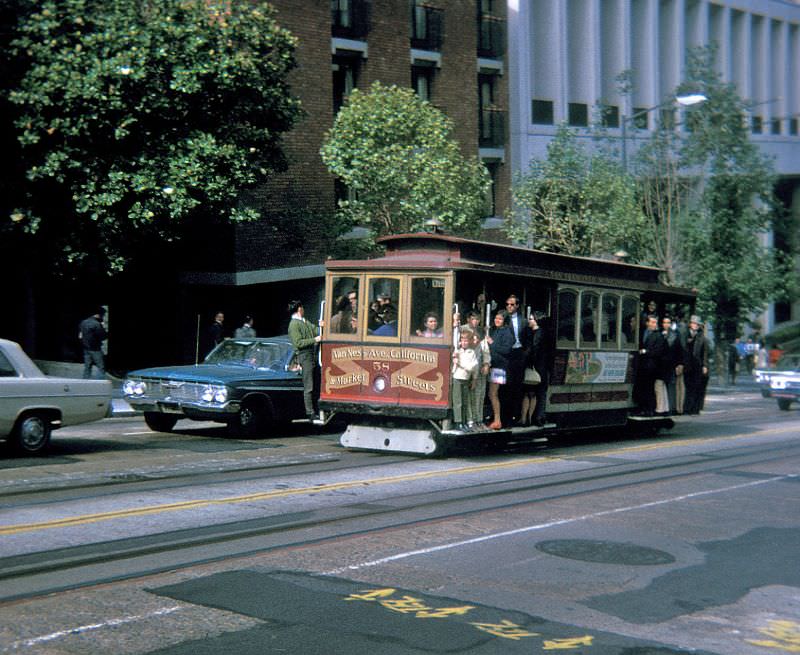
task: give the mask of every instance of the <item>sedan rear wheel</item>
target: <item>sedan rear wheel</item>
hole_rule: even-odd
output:
[[[13,436],[13,442],[15,450],[21,454],[26,454],[30,455],[39,454],[46,450],[50,440],[51,432],[51,425],[47,417],[39,413],[31,413],[20,418],[15,428]]]
[[[778,398],[777,402],[779,409],[783,411],[789,411],[792,400],[784,398]]]
[[[150,429],[156,432],[170,432],[174,427],[178,419],[178,417],[174,415],[158,413],[159,412],[144,412],[144,418],[145,422]]]

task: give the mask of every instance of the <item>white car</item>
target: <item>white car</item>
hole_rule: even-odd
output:
[[[786,354],[781,357],[776,366],[771,372],[769,380],[770,396],[776,398],[779,409],[787,412],[793,402],[800,402],[800,354]]]
[[[771,367],[754,369],[753,374],[755,380],[759,387],[763,397],[768,398],[772,396],[771,385],[771,378],[774,376],[780,376],[790,372],[800,372],[800,354],[796,353],[786,353],[780,358],[775,366]]]
[[[104,418],[108,415],[111,398],[111,382],[107,380],[87,380],[46,376],[31,360],[17,343],[0,338],[0,439],[10,439],[16,451],[23,454],[39,454],[47,448],[52,430],[60,427],[88,422]]]

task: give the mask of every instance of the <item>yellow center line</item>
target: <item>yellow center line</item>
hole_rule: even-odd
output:
[[[457,469],[431,471],[409,474],[318,485],[313,486],[264,492],[218,499],[199,499],[159,505],[68,517],[45,522],[0,526],[0,535],[9,535],[40,530],[94,523],[120,518],[135,517],[161,513],[240,503],[269,500],[307,494],[344,490],[353,488],[413,481],[449,475],[456,475],[511,468],[547,461],[557,461],[558,458],[536,457],[501,463],[455,468]]]
[[[756,436],[765,436],[797,431],[797,426],[759,431],[735,436],[700,439],[687,438],[645,445],[624,447],[610,450],[555,457],[542,456],[525,458],[504,462],[467,466],[444,470],[427,471],[417,473],[358,480],[263,492],[217,499],[200,499],[70,517],[43,522],[0,526],[0,536],[102,522],[122,518],[137,517],[155,514],[250,502],[255,502],[304,495],[345,490],[360,487],[393,484],[449,476],[512,469],[545,462],[570,461],[586,459],[595,456],[606,456],[647,451],[691,445],[709,444]]]

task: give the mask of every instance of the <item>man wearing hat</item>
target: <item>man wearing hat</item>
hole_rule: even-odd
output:
[[[368,329],[373,332],[392,320],[389,317],[393,315],[396,321],[397,315],[397,309],[392,303],[390,294],[386,292],[381,292],[376,295],[376,300],[370,308],[368,324]]]
[[[684,375],[685,391],[684,414],[699,414],[702,407],[705,382],[708,375],[708,343],[703,331],[703,324],[701,318],[696,315],[691,315],[689,322],[689,329],[686,334]]]
[[[107,337],[107,333],[102,321],[106,311],[104,307],[99,307],[93,315],[81,321],[79,328],[79,337],[83,349],[84,363],[83,379],[90,379],[93,365],[97,368],[101,376],[105,376],[104,356],[102,350],[102,343]]]

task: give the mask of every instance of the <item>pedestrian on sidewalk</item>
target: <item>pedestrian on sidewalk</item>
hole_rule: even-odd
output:
[[[79,339],[82,345],[84,362],[83,378],[88,379],[92,377],[92,368],[96,367],[101,377],[105,377],[105,366],[104,355],[102,351],[102,344],[107,338],[107,332],[102,322],[106,312],[105,308],[99,307],[92,315],[82,321],[79,326]]]
[[[244,318],[243,325],[236,329],[234,335],[235,338],[251,338],[256,337],[256,332],[253,326],[254,324],[254,319],[249,315]]]

